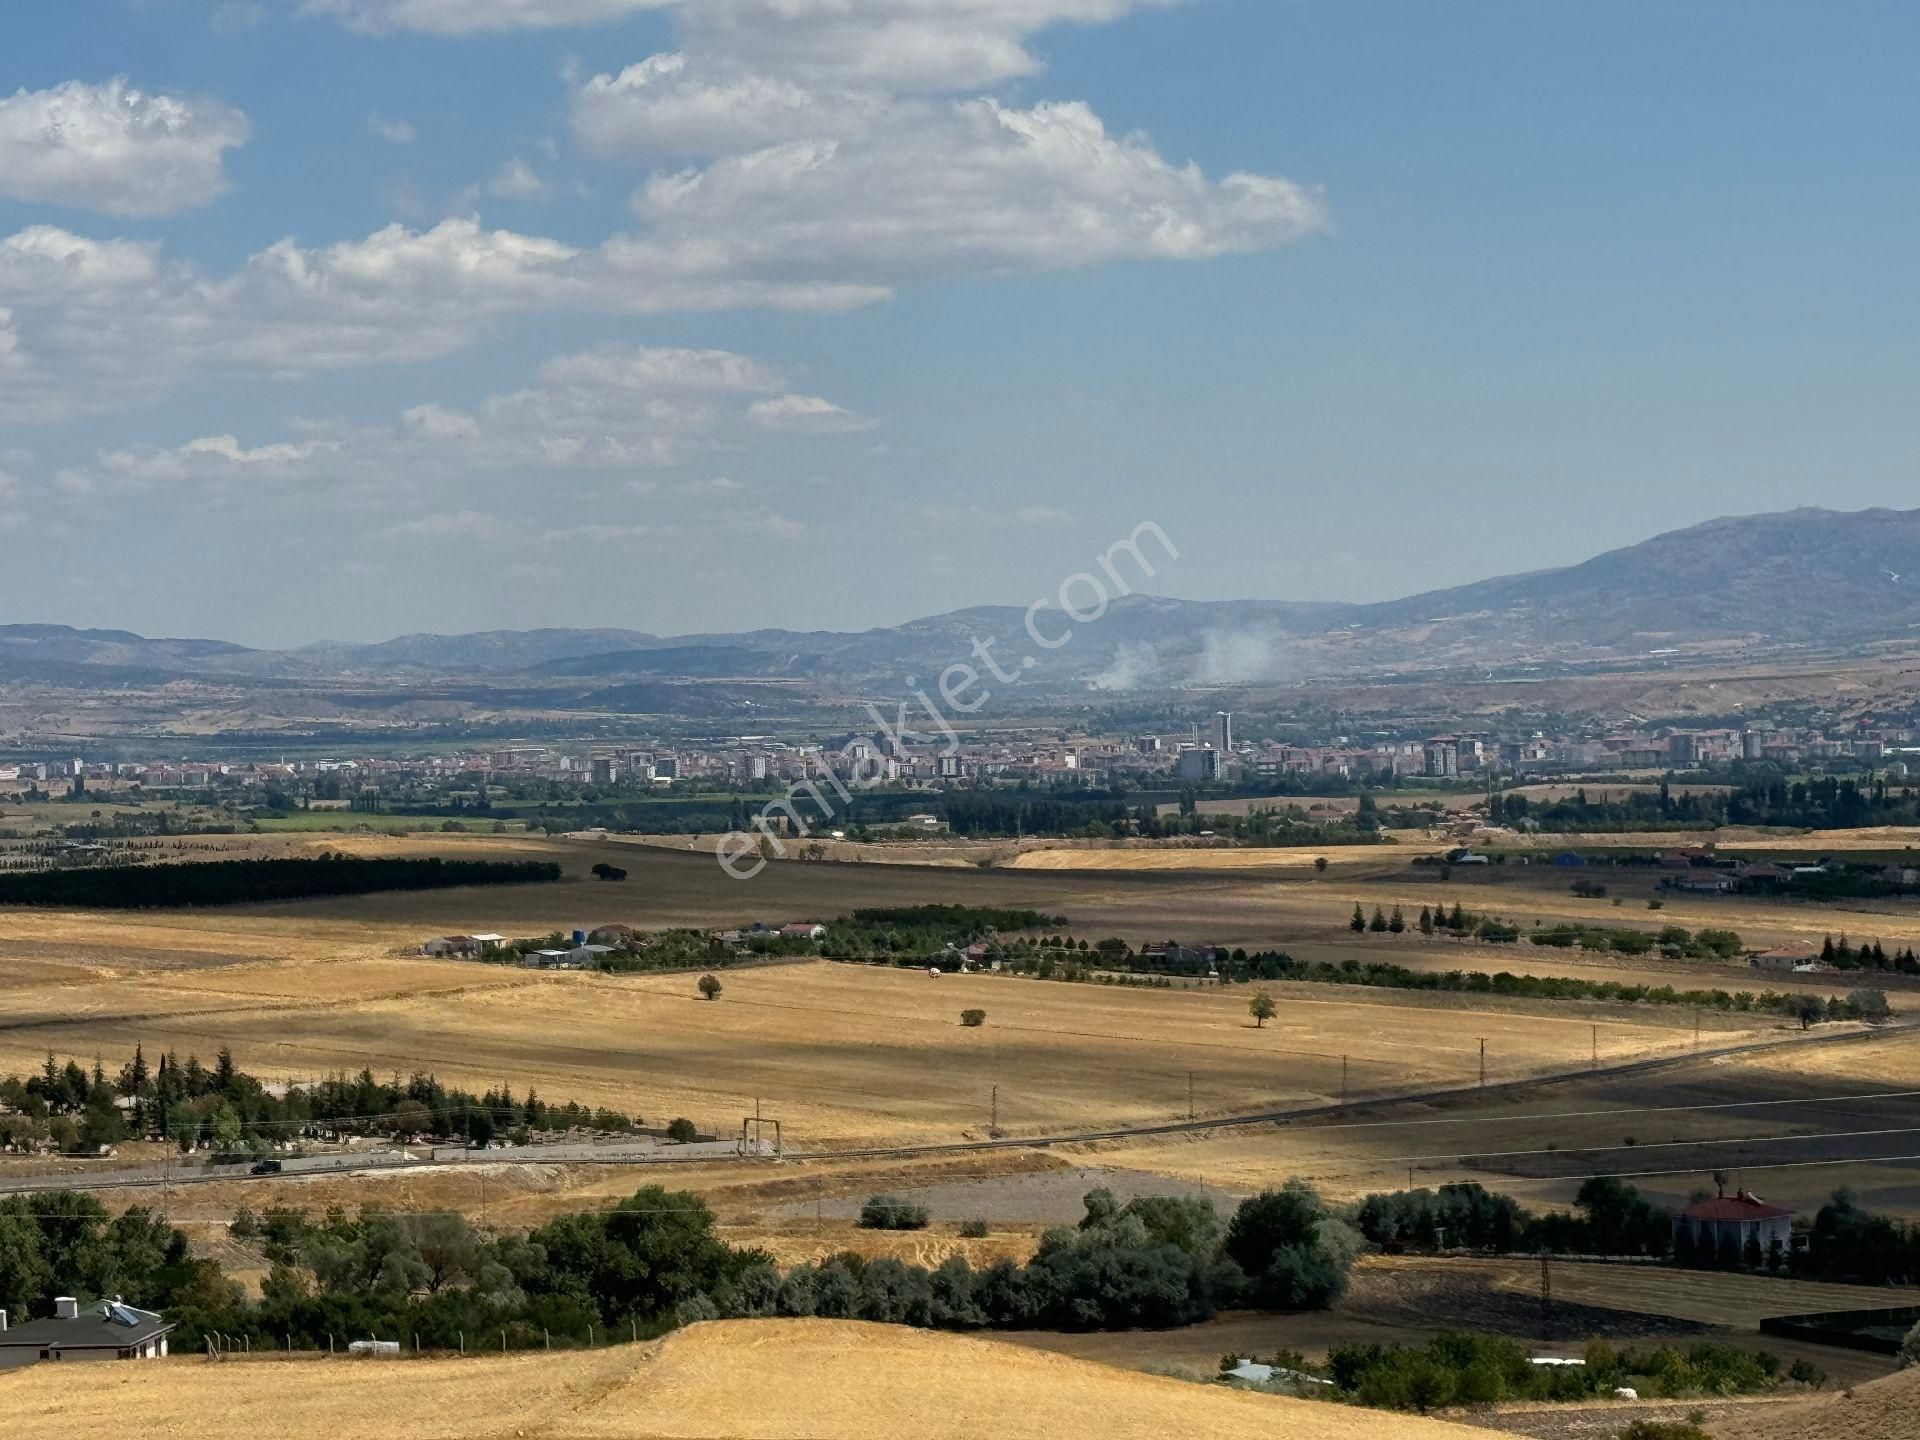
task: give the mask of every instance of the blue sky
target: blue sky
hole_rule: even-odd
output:
[[[1158,522],[1183,552],[1156,584],[1190,597],[1380,598],[1584,556],[1720,513],[1915,504],[1920,94],[1911,82],[1920,18],[1900,4],[1362,4],[1301,0],[98,0],[9,6],[0,24],[0,496],[6,616],[266,643],[544,624],[622,625],[665,632],[769,626],[856,628],[983,602],[1027,603],[1142,521]]]

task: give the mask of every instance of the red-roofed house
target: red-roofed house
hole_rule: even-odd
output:
[[[1769,1204],[1742,1188],[1730,1197],[1723,1194],[1686,1207],[1676,1222],[1676,1227],[1690,1227],[1695,1252],[1705,1254],[1725,1253],[1724,1241],[1730,1237],[1735,1255],[1745,1256],[1750,1238],[1756,1239],[1762,1255],[1770,1254],[1776,1239],[1783,1252],[1791,1248],[1791,1211]]]

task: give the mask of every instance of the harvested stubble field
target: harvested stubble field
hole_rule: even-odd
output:
[[[1468,1083],[1478,1072],[1479,1037],[1488,1038],[1490,1077],[1507,1078],[1579,1066],[1593,1048],[1589,1018],[1545,1006],[1287,985],[1279,1017],[1262,1029],[1251,1024],[1244,988],[1162,991],[814,963],[728,972],[719,1002],[702,1001],[689,976],[623,977],[555,973],[364,954],[329,960],[287,959],[103,979],[90,968],[70,981],[0,989],[0,1072],[35,1068],[46,1054],[121,1057],[136,1045],[208,1056],[226,1043],[244,1068],[264,1076],[310,1078],[336,1071],[427,1072],[479,1090],[500,1082],[658,1119],[682,1114],[726,1134],[759,1103],[798,1147],[950,1140],[983,1135],[998,1085],[1000,1125],[1015,1137],[1173,1121],[1193,1105],[1201,1116],[1317,1102],[1339,1095],[1343,1070],[1355,1095]],[[1610,1014],[1599,1043],[1602,1060],[1681,1052],[1694,1043],[1689,1013],[1648,1009]],[[1724,1017],[1720,1037],[1771,1032],[1776,1022]],[[962,1028],[958,1014],[973,1006],[989,1012],[984,1028]]]
[[[1644,927],[1733,928],[1754,947],[1819,941],[1826,932],[1920,945],[1920,899],[1814,905],[1752,897],[1661,896],[1661,912],[1645,909],[1664,873],[1648,868],[1573,872],[1610,886],[1608,898],[1573,897],[1567,871],[1535,865],[1457,869],[1442,883],[1437,867],[1412,867],[1416,854],[1437,854],[1441,844],[1327,849],[1145,851],[1061,848],[1028,850],[1018,866],[776,862],[747,883],[729,877],[709,854],[596,837],[343,835],[214,837],[220,848],[190,858],[345,851],[356,855],[545,860],[561,864],[566,877],[559,884],[344,897],[226,911],[152,917],[0,912],[0,956],[16,938],[44,957],[52,940],[61,953],[144,948],[144,964],[166,963],[169,952],[216,951],[236,942],[199,935],[246,934],[254,953],[322,956],[342,946],[407,947],[432,934],[465,930],[531,935],[618,919],[645,927],[729,927],[756,919],[826,919],[862,907],[943,903],[1032,908],[1066,915],[1079,937],[1121,936],[1136,944],[1168,938],[1254,948],[1290,948],[1312,939],[1347,944],[1352,906],[1403,906],[1411,919],[1423,904],[1456,902],[1528,925],[1564,921]],[[601,861],[629,870],[626,884],[601,884],[588,874]],[[1534,947],[1504,948],[1509,968],[1523,968]],[[1311,867],[1322,853],[1331,863],[1324,875]]]
[[[1920,1156],[1920,1092],[1920,1083],[1885,1078],[1879,1059],[1898,1063],[1920,1037],[1901,1033],[1863,1042],[1796,1044],[1782,1050],[1682,1064],[1647,1075],[1572,1077],[1542,1088],[1273,1127],[1254,1127],[1141,1139],[1119,1147],[1088,1147],[1129,1166],[1241,1190],[1257,1189],[1293,1174],[1309,1178],[1330,1197],[1347,1200],[1406,1187],[1475,1180],[1537,1209],[1568,1205],[1587,1174],[1625,1174],[1654,1201],[1670,1208],[1685,1204],[1720,1169],[1774,1201],[1810,1215],[1843,1182],[1868,1209],[1920,1217],[1920,1160],[1898,1158]]]
[[[206,1360],[184,1358],[119,1368],[104,1386],[68,1367],[43,1365],[0,1379],[0,1431],[131,1434],[211,1440],[324,1437],[328,1440],[713,1440],[790,1440],[830,1436],[840,1440],[968,1440],[984,1435],[1019,1440],[1152,1440],[1195,1433],[1231,1440],[1313,1437],[1322,1440],[1467,1440],[1484,1432],[1448,1423],[1211,1388],[1122,1371],[994,1341],[845,1322],[753,1321],[696,1325],[655,1344],[568,1354],[385,1362],[265,1359],[228,1362],[215,1374]]]
[[[1352,1095],[1472,1082],[1485,1035],[1491,1079],[1579,1069],[1589,1061],[1597,1024],[1601,1060],[1686,1052],[1694,1043],[1692,1011],[1277,985],[1282,1014],[1263,1030],[1249,1022],[1246,988],[1155,991],[823,965],[727,972],[720,1002],[698,1001],[690,977],[559,976],[410,955],[428,934],[491,929],[526,935],[619,919],[650,928],[830,917],[860,906],[944,902],[1027,906],[1068,915],[1075,933],[1281,946],[1309,959],[1388,959],[1426,969],[1505,969],[1658,983],[1755,986],[1745,967],[1349,933],[1351,905],[1449,895],[1520,918],[1756,927],[1722,903],[1693,899],[1653,916],[1546,890],[1546,872],[1481,893],[1343,868],[1318,878],[1041,873],[788,863],[741,885],[705,857],[617,844],[536,838],[352,836],[300,843],[370,853],[557,857],[570,877],[560,885],[380,896],[184,913],[0,912],[0,1073],[36,1068],[48,1052],[117,1064],[136,1042],[210,1056],[227,1043],[245,1068],[271,1078],[311,1080],[334,1070],[435,1071],[444,1081],[614,1106],[655,1122],[681,1113],[726,1134],[759,1102],[795,1147],[946,1141],[985,1135],[998,1085],[1000,1124],[1015,1137],[1166,1121],[1202,1117],[1332,1099],[1340,1093],[1343,1054]],[[1543,1147],[1699,1138],[1699,1128],[1596,1119],[1577,1126],[1491,1127],[1417,1145],[1403,1131],[1315,1137],[1303,1131],[1234,1131],[1096,1149],[1097,1159],[1245,1191],[1300,1170],[1340,1195],[1405,1182],[1403,1154],[1503,1148],[1515,1134]],[[1877,1077],[1920,1072],[1919,1038],[1861,1048],[1795,1046],[1740,1072],[1734,1096],[1878,1088]],[[1422,1179],[1510,1177],[1528,1198],[1563,1200],[1572,1188],[1505,1163],[1478,1171],[1418,1165]],[[1709,1047],[1750,1037],[1790,1039],[1777,1018],[1706,1014],[1702,1036]],[[1751,906],[1776,923],[1870,932],[1857,914]],[[1593,1109],[1616,1109],[1650,1093],[1690,1099],[1698,1080],[1681,1077],[1607,1092]],[[1904,1170],[1879,1166],[1860,1177],[1903,1213],[1920,1208]],[[1810,1198],[1832,1175],[1811,1170],[1768,1184]],[[624,886],[586,880],[587,867],[608,857],[631,870]],[[234,837],[236,851],[285,847],[287,837]],[[1843,990],[1846,977],[1762,984]],[[986,1008],[985,1028],[961,1029],[960,1009]],[[1706,1151],[1682,1151],[1674,1162],[1713,1168]],[[1798,1120],[1783,1117],[1754,1133],[1790,1133]],[[1562,1109],[1563,1085],[1539,1109]]]

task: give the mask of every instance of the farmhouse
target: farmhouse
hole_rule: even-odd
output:
[[[827,932],[825,926],[817,923],[794,923],[780,926],[779,933],[782,938],[815,941],[824,938]]]
[[[1776,1242],[1784,1250],[1791,1247],[1791,1211],[1768,1204],[1743,1188],[1731,1197],[1722,1194],[1686,1207],[1676,1221],[1676,1230],[1689,1229],[1694,1248],[1701,1252],[1724,1251],[1730,1241],[1735,1254],[1745,1254],[1751,1241],[1766,1255]]]
[[[1811,951],[1797,947],[1787,946],[1773,948],[1754,955],[1749,961],[1750,969],[1764,973],[1792,973],[1818,965],[1817,956]]]
[[[73,1296],[55,1299],[55,1316],[9,1328],[5,1311],[0,1311],[0,1370],[41,1361],[75,1361],[160,1358],[168,1355],[168,1338],[176,1325],[159,1314],[126,1305],[118,1300],[101,1300],[83,1308]]]

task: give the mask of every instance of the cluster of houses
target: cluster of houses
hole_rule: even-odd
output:
[[[528,968],[580,970],[595,968],[605,956],[630,945],[637,932],[626,926],[608,926],[592,931],[574,930],[569,945],[558,948],[535,940],[511,940],[499,934],[454,935],[431,938],[421,946],[421,954],[434,958],[485,959],[517,954]]]
[[[589,970],[598,968],[606,956],[635,948],[644,938],[644,932],[628,924],[612,923],[589,930],[574,929],[567,945],[551,945],[536,939],[512,939],[496,933],[458,934],[431,938],[422,944],[419,952],[428,957],[477,960],[518,958],[528,968],[554,970]],[[747,949],[772,940],[815,942],[827,935],[826,926],[815,922],[777,923],[757,922],[750,927],[709,932],[711,941],[728,949]]]

